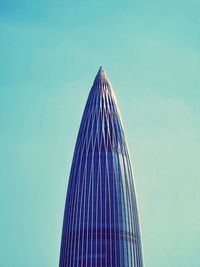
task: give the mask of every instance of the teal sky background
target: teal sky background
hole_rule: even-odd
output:
[[[58,266],[63,215],[67,184],[74,147],[83,110],[91,85],[101,64],[106,70],[115,91],[121,111],[127,137],[134,170],[141,224],[145,267],[200,267],[200,261],[200,129],[200,0],[133,1],[103,0],[99,1],[11,0],[0,0],[0,194],[0,267],[53,267]]]

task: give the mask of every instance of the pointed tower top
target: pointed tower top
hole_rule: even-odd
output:
[[[106,79],[107,77],[107,76],[102,66],[101,66],[97,74],[97,76],[101,79]]]
[[[102,65],[99,69],[99,70],[95,78],[94,83],[94,84],[97,83],[102,83],[100,84],[104,83],[108,83],[109,85],[109,80],[106,73],[103,68]]]

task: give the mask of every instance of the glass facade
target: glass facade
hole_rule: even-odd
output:
[[[90,92],[83,115],[78,135],[73,158],[70,175],[66,200],[62,236],[59,267],[143,267],[141,244],[138,215],[132,170],[126,141],[115,97],[110,83],[103,69],[100,68]]]

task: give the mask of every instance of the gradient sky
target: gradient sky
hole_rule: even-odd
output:
[[[54,267],[58,265],[61,233],[66,190],[74,146],[83,110],[91,85],[100,65],[106,70],[115,91],[122,115],[134,169],[140,215],[145,265],[147,267],[200,267],[200,259],[200,103],[200,0],[133,1],[103,0],[99,1],[14,0],[0,0],[0,194],[0,267]]]

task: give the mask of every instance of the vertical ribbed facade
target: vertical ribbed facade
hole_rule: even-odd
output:
[[[143,267],[140,233],[136,200],[132,170],[125,136],[114,94],[110,83],[103,69],[100,68],[90,92],[83,115],[78,135],[73,158],[70,175],[66,200],[62,236],[59,267]]]

